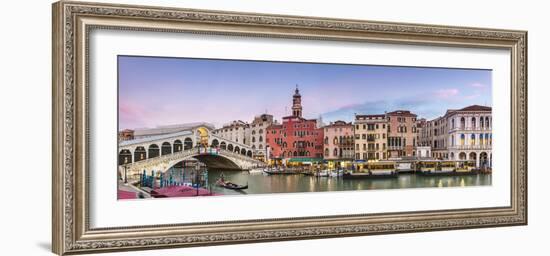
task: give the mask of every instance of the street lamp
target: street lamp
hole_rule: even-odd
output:
[[[196,166],[195,170],[196,169],[195,175],[196,191],[196,196],[199,196],[199,176],[200,166],[200,162],[197,162]]]
[[[125,157],[124,163],[123,167],[124,165],[124,171],[125,175],[124,180],[125,185],[127,185],[128,184],[127,179],[127,167],[128,159],[129,158]]]

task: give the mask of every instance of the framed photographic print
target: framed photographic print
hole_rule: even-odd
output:
[[[61,1],[53,5],[53,252],[60,254],[209,245],[472,228],[527,224],[527,32],[520,31],[245,13]]]

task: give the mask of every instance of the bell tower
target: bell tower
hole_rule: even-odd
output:
[[[292,115],[296,117],[302,117],[302,109],[301,100],[301,96],[299,92],[298,85],[296,85],[296,87],[295,92],[293,96]]]

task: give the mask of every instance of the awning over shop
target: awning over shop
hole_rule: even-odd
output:
[[[323,159],[321,158],[291,158],[286,162],[295,163],[319,163],[323,161]]]

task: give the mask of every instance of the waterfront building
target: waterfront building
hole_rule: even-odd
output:
[[[246,122],[240,120],[236,120],[223,125],[222,127],[213,131],[213,135],[214,134],[224,139],[243,144],[250,145],[250,137],[251,133],[250,124]]]
[[[416,146],[415,151],[415,156],[418,158],[432,158],[431,147],[429,146]]]
[[[406,156],[409,157],[413,156],[416,143],[416,121],[417,115],[407,110],[397,110],[385,114],[388,124],[387,132],[388,158],[401,158]]]
[[[442,116],[426,122],[421,132],[421,146],[428,146],[432,148],[432,157],[439,159],[462,160],[471,160],[475,161],[477,167],[492,167],[492,108],[486,106],[472,105],[461,109],[455,110],[449,110]]]
[[[449,127],[448,144],[449,159],[471,160],[475,161],[477,167],[492,167],[492,108],[487,106],[473,105],[457,110],[448,110],[445,116]]]
[[[354,128],[353,124],[342,121],[337,121],[323,127],[324,131],[324,158],[328,163],[330,168],[342,168],[351,163],[355,157],[354,142]]]
[[[274,120],[273,115],[266,114],[262,114],[253,118],[255,119],[250,123],[250,145],[253,150],[253,157],[261,161],[266,161],[267,149],[266,138],[267,140],[267,128],[273,124],[277,124],[276,120]]]
[[[317,161],[323,158],[323,128],[318,128],[317,119],[307,119],[302,117],[302,113],[301,96],[297,87],[292,99],[292,116],[287,116],[282,118],[282,124],[273,124],[266,129],[266,142],[269,147],[267,151],[272,164],[282,164],[282,163],[299,161],[302,159],[305,161]]]
[[[355,157],[356,160],[384,160],[388,158],[387,146],[388,120],[385,114],[377,114],[373,115],[355,115],[354,129]]]
[[[423,122],[417,122],[418,137],[417,142],[418,140],[417,146],[425,147],[429,147],[431,149],[431,153],[430,157],[437,159],[449,159],[447,147],[448,141],[448,129],[447,120],[446,116],[441,116],[434,119]]]
[[[119,142],[129,140],[133,140],[134,138],[134,130],[126,129],[125,130],[119,131],[118,134],[118,140]]]

